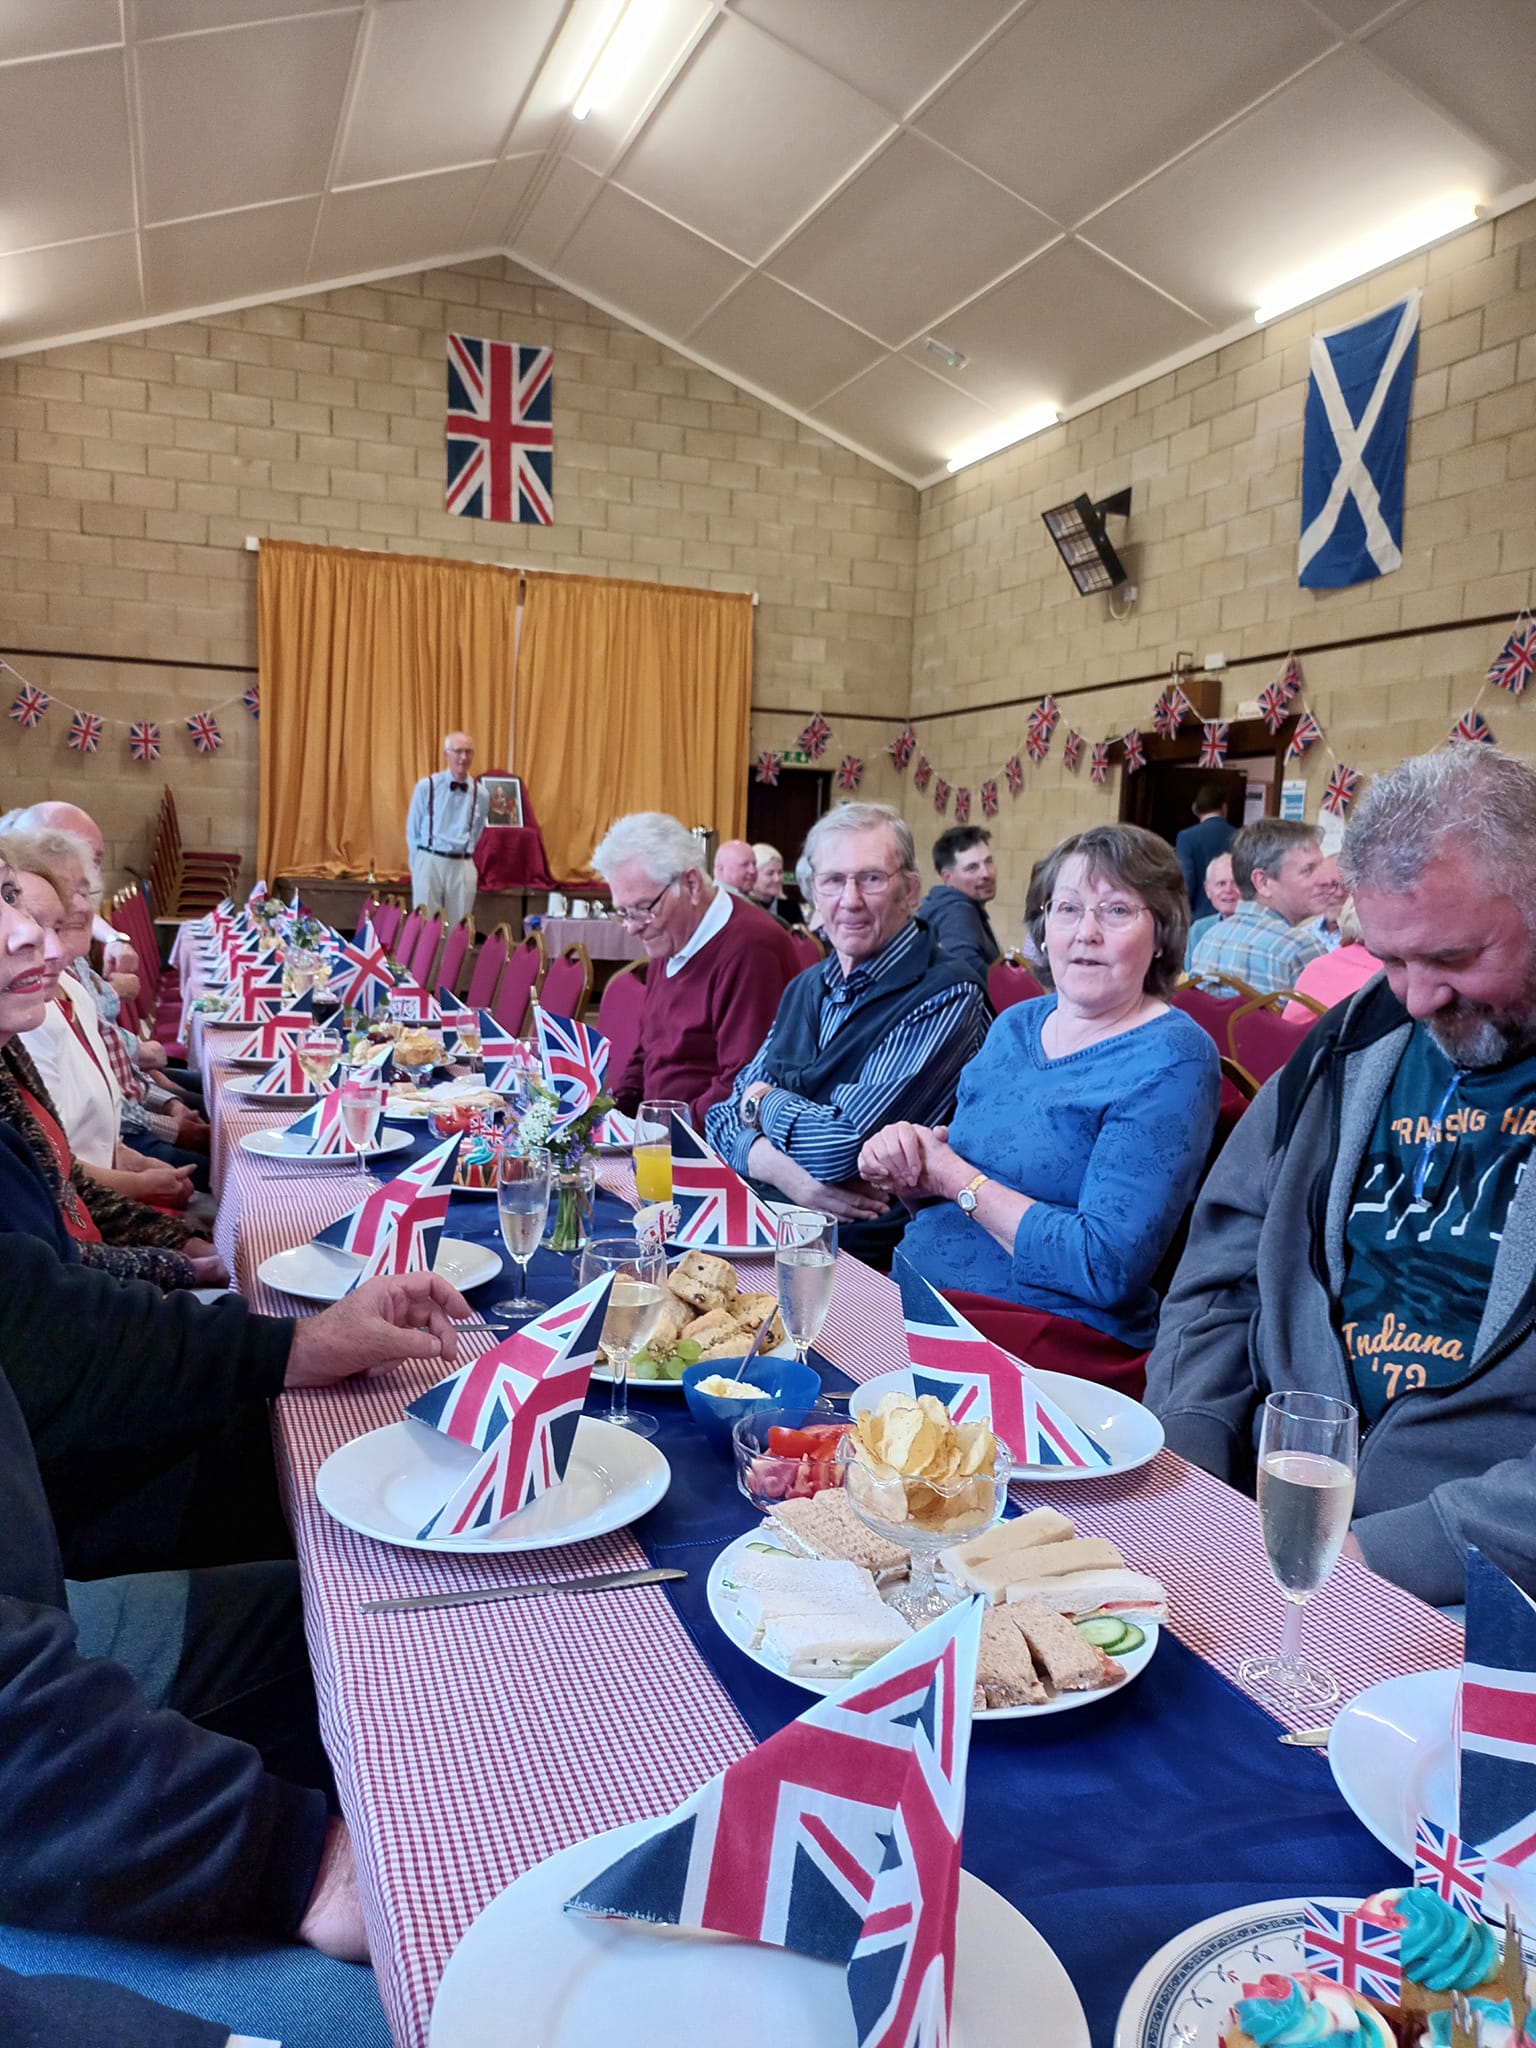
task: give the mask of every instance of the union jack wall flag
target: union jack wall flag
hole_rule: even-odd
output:
[[[1518,697],[1536,674],[1536,618],[1527,617],[1507,639],[1502,650],[1488,670],[1487,681]]]
[[[797,747],[814,760],[820,759],[825,752],[831,736],[832,729],[825,719],[817,712],[797,736]]]
[[[950,786],[946,780],[940,778],[933,784],[933,799],[935,810],[941,814],[947,809],[950,792]]]
[[[919,754],[913,777],[914,787],[921,793],[928,788],[932,775],[932,766],[924,756]]]
[[[980,804],[983,816],[989,819],[997,815],[999,806],[998,787],[995,779],[988,778],[980,785]]]
[[[420,1220],[427,1223],[435,1212],[439,1225],[446,1210],[453,1159],[461,1139],[456,1134],[424,1155],[393,1180],[373,1190],[355,1208],[315,1235],[312,1241],[369,1259],[412,1206],[440,1195],[440,1202],[432,1199]],[[404,1268],[386,1268],[382,1270],[408,1270]]]
[[[1069,772],[1076,774],[1080,768],[1086,744],[1084,736],[1074,729],[1069,729],[1065,737],[1063,759],[1064,765]]]
[[[1285,761],[1301,758],[1323,736],[1322,729],[1310,711],[1303,711],[1285,750]]]
[[[222,734],[212,712],[200,712],[186,719],[185,726],[192,738],[195,750],[201,755],[210,755],[219,750],[222,744]]]
[[[1342,816],[1346,813],[1358,790],[1360,779],[1359,773],[1346,765],[1338,764],[1331,775],[1322,799],[1321,809],[1330,816]]]
[[[1494,735],[1484,716],[1474,708],[1457,720],[1448,737],[1451,742],[1494,744]]]
[[[1011,795],[1017,798],[1022,788],[1024,777],[1023,764],[1017,752],[1005,764],[1005,777]]]
[[[9,717],[23,727],[29,729],[36,726],[48,709],[51,700],[47,693],[30,684],[23,684],[9,707]]]
[[[915,746],[915,733],[913,727],[909,724],[886,745],[886,752],[898,771],[904,771],[911,759]]]
[[[1109,767],[1109,761],[1112,742],[1108,741],[1093,742],[1091,755],[1090,770],[1091,780],[1097,785],[1101,785],[1106,781]]]
[[[674,1241],[690,1249],[729,1247],[744,1249],[771,1249],[776,1242],[777,1218],[726,1162],[674,1115],[671,1134],[673,1202],[681,1214]]]
[[[449,513],[516,523],[552,524],[552,350],[451,334],[447,338],[447,471],[446,508]]]
[[[777,784],[782,766],[782,756],[773,750],[762,750],[756,759],[754,771],[755,779],[759,784],[772,786]]]
[[[77,710],[72,717],[67,742],[68,748],[83,753],[94,753],[98,749],[104,728],[104,720],[100,716]]]
[[[161,754],[160,726],[156,722],[144,721],[130,724],[129,733],[129,749],[132,758],[142,762],[153,762],[159,759]]]
[[[1124,735],[1122,741],[1125,771],[1129,776],[1138,773],[1145,765],[1145,750],[1143,740],[1139,730],[1134,729]]]
[[[1433,1889],[1441,1899],[1474,1919],[1481,1919],[1487,1861],[1448,1830],[1421,1814],[1416,1820],[1414,1886]]]
[[[330,980],[330,992],[345,1007],[371,1013],[393,988],[393,978],[387,966],[387,948],[376,940],[371,921],[365,921],[353,940],[343,942],[337,953]]]
[[[971,793],[969,788],[961,786],[956,789],[954,797],[954,820],[958,826],[969,822],[971,806]]]
[[[964,1790],[982,1603],[970,1599],[930,1624],[715,1778],[565,1903],[567,1911],[720,1932],[844,1965],[858,2048],[947,2048],[952,1997]]]
[[[1220,768],[1225,765],[1230,741],[1230,722],[1217,720],[1204,723],[1202,730],[1202,737],[1198,765],[1202,768]]]
[[[1353,1914],[1310,1900],[1303,1907],[1303,1956],[1305,1967],[1319,1976],[1365,1997],[1396,2004],[1401,1996],[1400,1933]]]
[[[557,1132],[584,1114],[602,1095],[610,1050],[609,1042],[602,1034],[575,1020],[551,1014],[535,1003],[534,1018],[543,1078],[559,1099],[560,1106],[552,1125]]]
[[[843,757],[837,772],[838,787],[848,793],[856,792],[861,785],[863,776],[863,764],[861,759],[850,754]]]
[[[1467,1552],[1465,1657],[1460,1696],[1459,1779],[1459,1836],[1494,1863],[1520,1867],[1536,1856],[1536,1604],[1474,1547]]]

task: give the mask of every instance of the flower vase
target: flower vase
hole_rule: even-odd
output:
[[[546,1242],[553,1252],[574,1255],[582,1249],[590,1237],[596,1176],[596,1158],[588,1153],[570,1166],[557,1167],[551,1179],[550,1226]]]

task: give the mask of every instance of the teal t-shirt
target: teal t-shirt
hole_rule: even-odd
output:
[[[1536,1145],[1536,1055],[1524,1055],[1502,1067],[1458,1071],[1423,1028],[1414,1030],[1382,1104],[1364,1156],[1346,1225],[1342,1329],[1360,1411],[1366,1423],[1376,1421],[1392,1400],[1411,1390],[1454,1385],[1468,1375],[1507,1212]]]

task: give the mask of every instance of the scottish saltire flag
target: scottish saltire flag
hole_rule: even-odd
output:
[[[1416,1819],[1414,1874],[1415,1886],[1434,1890],[1441,1899],[1474,1919],[1481,1918],[1487,1860],[1463,1843],[1458,1836],[1421,1814]]]
[[[774,1247],[777,1235],[776,1216],[737,1173],[674,1113],[671,1125],[673,1204],[680,1216],[673,1242],[693,1249],[728,1247],[743,1250]]]
[[[1487,682],[1518,697],[1536,674],[1536,617],[1527,616],[1519,622],[1488,670]]]
[[[131,758],[142,762],[151,763],[158,760],[161,754],[161,737],[159,725],[152,721],[142,721],[129,724],[129,747]]]
[[[419,1541],[485,1531],[530,1504],[565,1476],[599,1343],[613,1276],[607,1273],[531,1321],[407,1406],[406,1415],[483,1453],[441,1507],[418,1532]]]
[[[1133,775],[1141,771],[1145,764],[1145,750],[1143,738],[1139,730],[1134,729],[1124,735],[1122,740],[1124,769],[1127,775]]]
[[[351,1211],[314,1235],[313,1242],[365,1257],[371,1256],[391,1229],[415,1203],[440,1191],[442,1199],[438,1222],[445,1211],[454,1156],[461,1139],[457,1133],[421,1157],[391,1181],[373,1190]]]
[[[215,718],[211,712],[201,712],[188,717],[184,722],[187,730],[191,736],[196,753],[210,756],[222,747],[222,734]]]
[[[332,1091],[336,1083],[329,1079],[317,1083],[304,1069],[299,1060],[296,1048],[290,1045],[267,1070],[252,1083],[248,1092],[253,1095],[303,1098],[324,1095]]]
[[[384,999],[395,985],[387,964],[387,948],[375,938],[371,921],[366,921],[353,941],[343,941],[338,951],[330,980],[330,992],[346,1008],[358,1009],[369,1015]]]
[[[46,692],[30,684],[23,684],[9,707],[9,717],[27,730],[35,727],[47,711],[51,700]]]
[[[491,1091],[503,1093],[516,1091],[528,1075],[540,1071],[539,1059],[530,1046],[511,1032],[488,1011],[480,1010],[479,1015],[484,1086]]]
[[[956,1423],[986,1418],[1015,1464],[1057,1469],[1069,1467],[1095,1472],[1110,1464],[1109,1452],[1041,1392],[1025,1365],[984,1337],[914,1269],[899,1253],[892,1270],[900,1288],[907,1346],[915,1394],[932,1394],[946,1405]]]
[[[719,1932],[809,1955],[844,1966],[859,2048],[947,2048],[952,2000],[965,1780],[982,1603],[972,1598],[936,1620],[716,1777],[565,1903],[568,1912]]]
[[[1467,1553],[1465,1654],[1459,1698],[1459,1836],[1493,1862],[1514,1867],[1536,1857],[1536,1605],[1477,1549]]]
[[[1305,1902],[1303,1918],[1303,1962],[1306,1969],[1361,1996],[1396,2004],[1401,1994],[1400,1930],[1387,1928],[1349,1912],[1314,1901]]]
[[[1400,567],[1406,449],[1422,294],[1415,290],[1399,303],[1351,327],[1312,337],[1310,348],[1311,375],[1305,411],[1298,582],[1305,588],[1338,588],[1370,580]]]
[[[560,1104],[552,1129],[560,1131],[585,1113],[602,1094],[610,1050],[606,1037],[575,1020],[553,1015],[534,1003],[534,1018],[537,1042],[544,1080],[557,1096]]]
[[[93,753],[98,750],[104,727],[103,717],[83,711],[76,711],[72,717],[66,743],[70,749],[82,753]]]
[[[1495,744],[1495,737],[1485,718],[1477,709],[1473,708],[1456,721],[1448,736],[1449,741],[1458,743],[1485,744]]]
[[[449,334],[447,341],[447,471],[446,508],[449,513],[509,522],[549,524],[553,521],[552,478],[552,350]]]
[[[1230,722],[1218,720],[1204,723],[1198,762],[1200,768],[1219,769],[1225,765],[1230,741]]]
[[[1344,816],[1357,793],[1360,780],[1359,772],[1348,766],[1339,763],[1330,777],[1321,802],[1322,811],[1331,816]]]
[[[320,1158],[356,1154],[361,1148],[355,1147],[347,1136],[340,1113],[342,1097],[339,1090],[332,1090],[313,1108],[285,1128],[282,1135],[303,1140],[305,1156]]]

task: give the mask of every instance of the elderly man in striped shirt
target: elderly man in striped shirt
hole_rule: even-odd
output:
[[[833,954],[789,984],[766,1041],[737,1077],[731,1096],[706,1114],[706,1138],[735,1168],[769,1190],[839,1218],[844,1248],[885,1268],[906,1215],[858,1178],[857,1161],[865,1139],[894,1118],[944,1124],[953,1109],[960,1070],[982,1044],[990,1018],[983,991],[964,962],[943,952],[915,912],[922,887],[911,830],[892,807],[867,804],[843,804],[816,821],[801,855]]]

